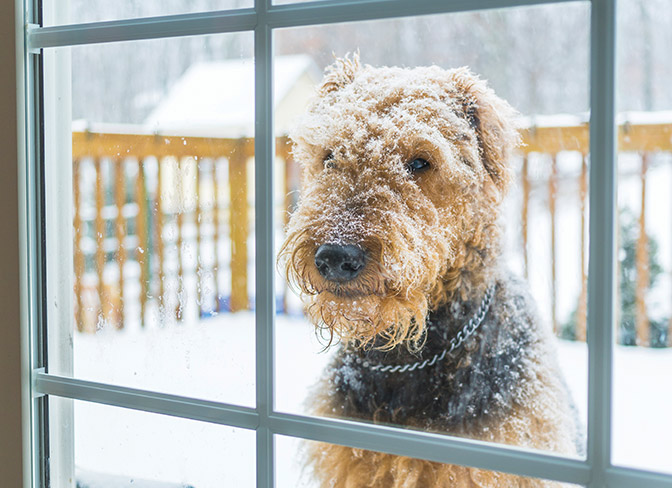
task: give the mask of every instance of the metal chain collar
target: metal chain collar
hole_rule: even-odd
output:
[[[442,361],[445,357],[463,344],[477,329],[481,324],[485,317],[490,307],[495,288],[494,284],[487,289],[484,297],[477,311],[471,318],[458,332],[450,341],[449,346],[441,352],[436,354],[430,359],[399,365],[370,364],[368,361],[357,358],[357,363],[373,371],[396,373],[403,373],[407,371],[421,370],[428,366],[433,366],[438,362]]]

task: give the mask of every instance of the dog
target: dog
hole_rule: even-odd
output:
[[[525,284],[508,273],[500,259],[500,206],[513,178],[508,157],[520,142],[516,111],[466,68],[445,70],[435,66],[410,69],[361,65],[357,55],[336,60],[326,71],[324,80],[292,136],[294,158],[301,164],[302,176],[299,203],[291,216],[279,258],[290,284],[301,292],[308,318],[339,349],[310,400],[312,414],[371,422],[576,455],[579,451],[581,430],[555,357],[552,334],[541,322]],[[558,483],[321,443],[311,443],[308,454],[311,471],[321,487],[342,488],[502,487],[558,487]]]

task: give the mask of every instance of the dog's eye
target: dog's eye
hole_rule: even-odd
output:
[[[408,171],[412,174],[419,173],[429,169],[430,165],[429,162],[421,158],[417,158],[407,163],[406,167]]]
[[[333,153],[329,152],[324,158],[323,163],[324,161],[324,167],[328,169],[334,168],[335,166],[334,157]]]

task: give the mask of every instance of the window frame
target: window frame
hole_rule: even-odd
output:
[[[19,262],[22,312],[20,349],[23,359],[23,396],[23,486],[46,487],[47,468],[45,462],[46,399],[52,395],[256,430],[257,487],[275,487],[274,434],[285,435],[443,462],[586,485],[593,488],[641,485],[652,488],[672,486],[671,475],[611,465],[612,355],[615,288],[616,129],[615,104],[616,0],[591,0],[590,123],[590,234],[588,284],[588,345],[589,349],[588,456],[583,460],[453,437],[335,419],[316,418],[279,412],[274,410],[274,334],[273,163],[274,146],[273,115],[273,31],[278,28],[556,3],[567,3],[574,0],[329,0],[300,4],[272,5],[270,0],[255,0],[253,8],[59,26],[40,27],[40,0],[8,2],[18,15],[9,17],[15,24],[16,42],[17,150],[19,179],[2,184],[19,193],[15,217],[22,216],[15,250],[3,263]],[[46,305],[44,295],[44,195],[41,73],[44,48],[96,43],[235,32],[254,31],[255,79],[256,335],[256,409],[69,378],[45,373]]]
[[[29,478],[30,449],[28,421],[30,414],[30,374],[27,330],[25,318],[23,271],[27,254],[25,250],[25,209],[21,202],[25,201],[23,178],[25,171],[25,122],[24,64],[23,7],[17,2],[5,2],[0,4],[0,29],[5,35],[0,47],[0,58],[4,67],[0,79],[0,105],[4,108],[2,116],[3,129],[0,133],[4,161],[0,183],[0,193],[3,197],[3,211],[0,215],[0,223],[6,234],[0,243],[0,305],[3,311],[3,322],[0,328],[0,386],[2,390],[2,414],[0,418],[0,431],[3,441],[0,445],[0,458],[2,462],[2,479],[10,486],[20,486]]]

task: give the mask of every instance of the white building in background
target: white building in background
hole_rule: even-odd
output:
[[[187,136],[233,137],[254,137],[254,59],[233,59],[235,60],[201,62],[191,65],[157,105],[145,121],[145,126],[152,132],[163,134],[177,134]],[[314,93],[322,74],[310,56],[304,55],[276,56],[274,67],[275,128],[277,134],[285,134],[292,123],[305,109],[307,103]]]

